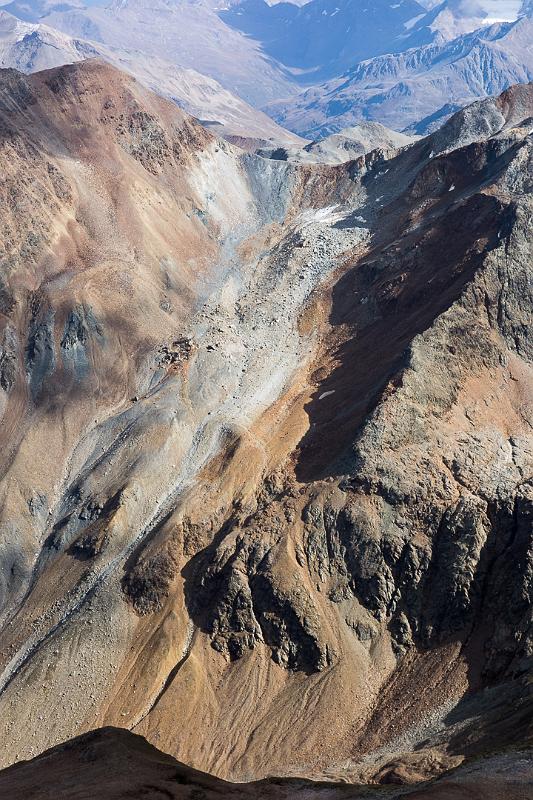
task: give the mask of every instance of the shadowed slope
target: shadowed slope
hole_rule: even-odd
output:
[[[105,728],[84,735],[44,753],[37,758],[0,772],[0,793],[11,800],[90,800],[97,797],[103,800],[124,800],[132,797],[153,800],[228,800],[242,798],[262,800],[340,800],[383,797],[392,800],[400,796],[396,790],[372,792],[369,788],[285,779],[272,779],[250,784],[232,784],[191,769],[153,747],[142,738],[117,728]],[[450,800],[477,800],[490,794],[492,800],[527,800],[527,785],[533,777],[533,765],[529,752],[520,752],[481,761],[475,766],[457,771],[450,777],[420,790],[401,792],[401,796],[421,800],[446,798]]]

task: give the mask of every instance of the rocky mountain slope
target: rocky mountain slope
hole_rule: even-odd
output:
[[[0,73],[1,244],[0,462],[0,724],[3,767],[38,754],[54,745],[105,724],[128,729],[193,767],[235,782],[275,775],[382,784],[420,782],[487,753],[532,743],[532,470],[531,211],[533,86],[520,86],[461,111],[433,135],[401,150],[376,150],[342,165],[291,164],[244,153],[215,137],[175,107],[106,64],[90,61],[26,76],[9,69]]]
[[[302,147],[281,147],[259,148],[257,152],[266,157],[282,160],[303,163],[341,164],[376,149],[398,149],[414,142],[416,137],[411,137],[386,128],[378,123],[368,122],[362,122],[356,126],[344,129],[335,134],[308,143]]]
[[[530,44],[533,38],[533,19],[530,13],[514,22],[494,24],[448,41],[443,41],[363,61],[341,76],[322,84],[309,88],[295,99],[270,105],[268,111],[281,124],[309,138],[335,133],[362,120],[374,120],[394,129],[423,134],[436,128],[455,111],[479,97],[499,93],[514,83],[526,83],[533,79],[533,58]]]
[[[222,87],[218,82],[192,69],[180,68],[160,57],[146,55],[140,52],[107,47],[103,44],[71,37],[41,23],[35,24],[22,21],[0,9],[0,67],[13,68],[26,73],[59,66],[89,58],[99,57],[133,75],[147,87],[172,100],[190,114],[200,119],[219,135],[255,140],[255,145],[273,143],[279,145],[296,146],[303,143],[299,137],[283,129],[265,114]]]

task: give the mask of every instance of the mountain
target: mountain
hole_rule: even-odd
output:
[[[281,124],[309,138],[337,132],[362,120],[376,121],[395,129],[422,134],[436,127],[455,111],[478,97],[499,93],[514,83],[526,83],[533,79],[533,58],[530,44],[533,34],[533,18],[529,15],[520,18],[515,22],[492,25],[443,44],[434,44],[364,61],[341,77],[311,88],[289,102],[273,103],[267,111]]]
[[[270,144],[277,146],[301,146],[305,140],[281,127],[265,113],[253,107],[225,88],[215,80],[192,69],[180,68],[162,59],[130,51],[99,47],[100,56],[113,65],[132,74],[144,85],[174,102],[188,113],[194,116],[216,134],[240,144],[248,149],[253,149]]]
[[[109,48],[105,45],[71,37],[42,23],[35,24],[24,22],[0,9],[0,66],[14,68],[27,73],[78,61],[86,58],[100,57],[135,76],[146,86],[171,99],[190,114],[199,118],[214,131],[226,137],[236,137],[244,142],[251,139],[251,144],[256,147],[272,142],[276,145],[296,146],[303,143],[300,138],[283,129],[267,116],[221,86],[218,82],[191,69],[182,69],[156,56],[149,57],[139,52]]]
[[[412,27],[412,32],[422,43],[450,41],[461,35],[472,32],[480,27],[505,22],[515,22],[524,12],[527,3],[519,0],[446,0],[442,2],[438,2],[428,9],[429,13],[417,20]]]
[[[117,0],[104,7],[89,7],[80,9],[55,10],[42,17],[40,21],[75,38],[87,39],[115,49],[138,52],[149,58],[161,58],[180,68],[193,69],[216,80],[228,90],[255,106],[261,106],[274,99],[289,96],[296,91],[293,79],[284,68],[265,55],[258,43],[227,26],[219,17],[214,3],[203,0]]]
[[[58,31],[43,25],[36,25],[21,21],[0,8],[0,67],[9,67],[28,72],[47,68],[92,57],[99,55],[98,51],[91,43],[81,40],[72,38]]]
[[[283,65],[293,68],[306,81],[335,76],[362,59],[393,51],[400,45],[398,40],[406,38],[406,28],[412,20],[424,17],[424,9],[414,0],[404,0],[398,3],[387,0],[367,0],[364,10],[356,0],[312,0],[301,8],[285,2],[270,6],[262,0],[245,0],[219,12],[221,19],[229,25],[260,42],[267,53]]]
[[[360,3],[353,0],[312,0],[300,8],[288,3],[269,5],[263,0],[244,0],[220,11],[219,15],[227,24],[260,42],[267,53],[281,63],[292,68],[297,79],[304,83],[336,77],[364,60],[387,54],[400,53],[429,44],[441,44],[495,22],[516,21],[522,12],[523,5],[520,0],[513,0],[509,3],[499,0],[445,0],[428,9],[414,0],[404,0],[398,3],[387,0],[367,0],[362,9]]]
[[[309,143],[302,147],[280,147],[259,149],[258,153],[263,156],[280,160],[304,163],[314,163],[335,164],[347,162],[376,149],[397,149],[413,143],[416,139],[386,128],[378,123],[362,121],[359,125],[341,130],[340,132]]]
[[[436,133],[399,150],[375,150],[341,165],[286,163],[243,152],[213,135],[175,106],[106,63],[90,60],[30,75],[0,71],[1,260],[0,311],[0,723],[3,767],[37,756],[57,744],[106,725],[129,729],[185,764],[230,781],[254,781],[273,775],[359,784],[404,785],[434,778],[466,762],[475,782],[480,756],[532,746],[531,649],[532,455],[531,218],[533,85],[519,86],[463,110]],[[20,765],[0,779],[31,775],[32,766]]]

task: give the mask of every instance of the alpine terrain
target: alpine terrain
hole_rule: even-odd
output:
[[[45,24],[22,21],[0,8],[0,67],[12,67],[22,72],[29,73],[91,58],[99,57],[135,76],[149,88],[170,99],[219,135],[230,139],[235,138],[252,148],[270,145],[301,146],[305,141],[281,127],[265,114],[225,88],[217,81],[190,68],[178,67],[161,56],[109,47],[103,44],[69,36]]]
[[[437,129],[456,111],[476,99],[501,93],[512,85],[533,81],[532,0],[400,0],[310,0],[302,3],[255,0],[71,0],[11,0],[0,7],[0,66],[31,72],[97,56],[132,74],[145,86],[168,98],[213,128],[217,134],[237,139],[249,149],[303,146],[299,138],[315,140],[364,123],[377,123],[409,135],[422,135]]]
[[[533,797],[533,586],[533,282],[531,257],[533,84],[523,84],[469,105],[424,139],[366,124],[318,144],[294,143],[258,154],[214,135],[205,125],[102,58],[30,73],[0,69],[0,768],[0,795],[11,798],[305,798],[392,797],[517,800]]]

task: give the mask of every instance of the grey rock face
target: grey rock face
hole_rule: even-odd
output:
[[[87,375],[90,367],[87,349],[92,341],[99,345],[103,344],[103,328],[96,318],[91,308],[80,305],[70,312],[66,321],[60,345],[64,362],[77,378],[81,379]]]
[[[15,383],[17,374],[17,351],[15,334],[7,328],[4,335],[4,343],[0,348],[0,386],[5,392],[9,392]]]
[[[32,396],[37,399],[43,387],[44,380],[54,372],[56,360],[54,337],[54,313],[44,305],[36,297],[32,310],[32,319],[30,324],[26,352],[26,369],[28,374]]]

